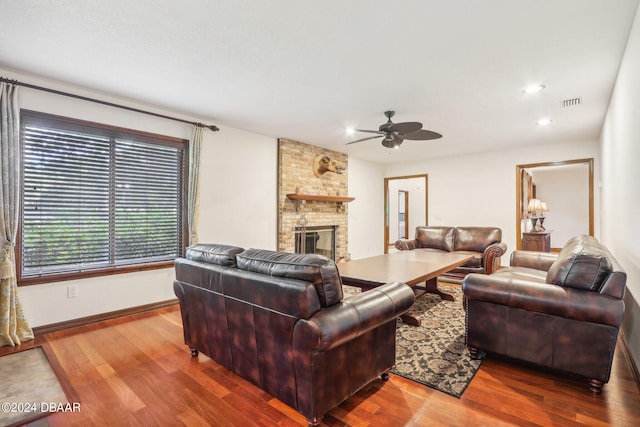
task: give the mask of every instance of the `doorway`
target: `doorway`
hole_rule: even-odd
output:
[[[388,253],[390,248],[394,246],[396,240],[403,238],[412,238],[415,227],[428,224],[428,174],[414,175],[384,178],[384,253]]]
[[[546,219],[543,226],[551,232],[551,249],[560,249],[570,237],[580,234],[594,235],[594,195],[593,158],[516,165],[516,249],[521,249],[522,233],[529,231],[532,222],[528,219],[533,215],[527,209],[532,198],[545,202],[545,212],[541,212]]]
[[[409,235],[409,191],[405,190],[398,190],[398,239],[407,239]]]

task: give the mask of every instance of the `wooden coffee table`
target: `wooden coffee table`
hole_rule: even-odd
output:
[[[442,274],[464,264],[472,259],[471,255],[414,250],[401,251],[337,264],[343,283],[347,285],[359,287],[363,290],[371,289],[386,283],[395,281],[404,283],[413,288],[415,295],[419,296],[425,293],[433,293],[438,295],[443,299],[453,301],[453,296],[442,292],[437,287],[437,277]],[[420,324],[419,319],[413,314],[409,313],[401,317],[404,322],[416,326]],[[425,287],[417,286],[425,281]]]

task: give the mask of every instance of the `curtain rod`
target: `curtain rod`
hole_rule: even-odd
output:
[[[87,101],[118,108],[166,119],[180,122],[194,125],[195,126],[209,129],[212,131],[219,131],[218,127],[214,125],[206,125],[198,122],[194,122],[170,116],[160,114],[144,110],[92,98],[61,91],[40,86],[29,84],[6,78],[0,76],[0,82],[12,84],[38,90]]]

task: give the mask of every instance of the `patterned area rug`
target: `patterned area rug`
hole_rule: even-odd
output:
[[[20,425],[47,415],[58,407],[67,403],[67,398],[44,352],[40,346],[31,349],[6,355],[0,357],[0,426]]]
[[[454,296],[455,301],[443,301],[438,295],[428,294],[418,297],[410,312],[414,312],[421,321],[421,327],[411,326],[399,321],[397,330],[396,349],[396,364],[391,372],[459,398],[472,380],[480,366],[481,360],[472,360],[464,342],[465,326],[465,314],[462,305],[463,295],[460,286],[451,286],[439,282],[439,290]],[[345,295],[360,292],[358,288],[344,286]]]

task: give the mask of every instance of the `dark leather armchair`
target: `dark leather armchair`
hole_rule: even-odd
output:
[[[198,245],[188,248],[186,257],[175,260],[176,278],[174,289],[180,304],[185,341],[195,358],[200,352],[279,399],[305,416],[310,426],[318,426],[326,413],[378,377],[386,378],[395,361],[395,342],[397,317],[407,311],[414,303],[414,294],[410,287],[398,282],[386,284],[371,290],[343,299],[341,278],[334,262],[320,255],[302,255],[220,245]]]
[[[447,279],[460,283],[468,273],[491,274],[500,267],[501,257],[507,250],[506,244],[501,241],[502,233],[500,228],[492,227],[459,227],[437,226],[418,226],[416,230],[416,237],[412,239],[402,239],[395,242],[395,247],[399,250],[413,250],[417,249],[441,252],[455,252],[473,255],[473,259],[467,263],[443,275]]]
[[[619,329],[624,313],[624,296],[626,285],[626,274],[607,249],[591,236],[578,236],[568,242],[559,254],[525,251],[512,252],[510,267],[502,268],[490,276],[474,274],[467,275],[463,283],[467,319],[466,342],[473,357],[480,357],[484,351],[520,360],[554,370],[578,375],[588,379],[591,392],[599,395],[604,384],[608,382]]]

